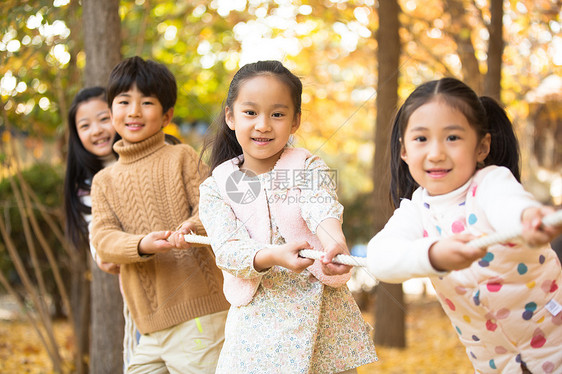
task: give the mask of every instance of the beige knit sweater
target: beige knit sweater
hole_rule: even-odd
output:
[[[92,192],[92,243],[103,261],[121,264],[121,277],[124,294],[132,316],[140,332],[144,334],[165,329],[196,317],[228,309],[229,305],[222,292],[223,275],[216,266],[213,252],[207,247],[192,247],[186,250],[174,249],[168,252],[149,256],[141,256],[138,252],[138,244],[145,235],[153,231],[174,230],[187,219],[197,225],[197,234],[205,234],[198,217],[199,185],[207,173],[207,167],[203,165],[198,173],[198,155],[189,145],[167,145],[164,141],[164,133],[160,132],[145,140],[134,144],[125,144],[122,139],[113,146],[120,157],[117,163],[100,171],[93,179]]]

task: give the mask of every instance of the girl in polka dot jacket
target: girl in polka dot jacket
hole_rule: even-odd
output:
[[[391,196],[397,209],[385,227],[368,244],[369,268],[377,278],[387,282],[398,283],[413,277],[430,276],[443,307],[459,336],[477,373],[560,373],[562,369],[562,279],[560,261],[548,244],[562,229],[541,225],[541,218],[555,211],[538,203],[519,184],[519,152],[516,137],[504,110],[491,98],[479,97],[465,84],[451,77],[422,84],[409,96],[396,115],[392,131],[391,160]],[[471,247],[466,243],[479,236],[520,227],[523,233],[520,240],[480,249]]]

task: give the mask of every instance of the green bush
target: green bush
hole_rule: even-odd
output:
[[[62,165],[51,165],[42,163],[33,165],[22,172],[23,178],[41,203],[48,211],[47,218],[55,221],[57,226],[63,227],[63,187],[64,171]],[[31,261],[28,244],[25,236],[20,211],[9,178],[4,178],[0,183],[0,212],[9,232],[10,237],[14,244],[32,279],[35,280],[31,266]],[[35,216],[42,232],[63,269],[67,264],[62,246],[39,211],[34,205]],[[1,239],[0,244],[0,270],[15,285],[20,282],[7,249],[5,241]],[[53,277],[48,275],[50,268],[39,242],[32,231],[33,238],[48,288],[54,291]],[[20,186],[17,176],[13,176],[14,180],[19,190]]]

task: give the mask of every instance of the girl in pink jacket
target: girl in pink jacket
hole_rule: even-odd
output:
[[[285,146],[300,124],[302,83],[278,61],[261,61],[241,68],[233,78],[214,142],[210,162],[212,174],[200,187],[200,218],[211,240],[217,264],[224,272],[224,292],[231,304],[225,330],[225,340],[216,373],[356,373],[355,368],[376,360],[375,350],[369,335],[370,330],[345,284],[349,278],[350,267],[329,262],[338,253],[349,253],[341,227],[342,208],[335,193],[333,172],[322,161],[305,150]],[[323,261],[316,261],[298,256],[300,249],[311,248],[327,251]]]

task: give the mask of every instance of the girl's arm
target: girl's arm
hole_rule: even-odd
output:
[[[488,221],[493,228],[495,232],[502,232],[511,231],[517,228],[522,228],[523,214],[526,209],[531,208],[538,208],[542,206],[529,192],[525,191],[523,187],[513,176],[509,169],[502,167],[497,167],[486,174],[477,188],[474,195],[479,206],[483,209]]]
[[[339,254],[349,255],[349,252],[344,234],[343,234],[341,222],[337,219],[333,218],[327,218],[318,225],[317,231],[317,235],[321,243],[323,248],[326,253],[322,261],[322,269],[325,275],[340,275],[348,273],[351,271],[352,266],[344,265],[331,262],[334,257]]]
[[[332,263],[332,258],[339,254],[349,254],[345,236],[342,231],[341,218],[343,214],[343,206],[339,203],[336,191],[337,185],[337,173],[329,168],[319,156],[312,156],[306,160],[304,174],[308,179],[302,182],[300,207],[302,216],[312,233],[316,235],[326,253],[321,263],[321,271],[327,276],[339,276],[349,273],[352,267],[345,265]],[[339,286],[346,283],[349,278],[335,277],[333,279],[327,278],[322,281],[328,285]]]
[[[529,246],[540,246],[548,243],[562,233],[562,227],[546,227],[542,225],[542,217],[555,212],[554,208],[541,205],[531,193],[527,192],[520,183],[516,180],[508,169],[502,167],[498,167],[488,173],[483,179],[475,196],[480,206],[483,207],[488,220],[496,232],[510,231],[517,227],[522,229],[522,238]]]
[[[522,237],[529,246],[541,246],[550,243],[558,236],[562,234],[562,226],[552,227],[544,226],[542,223],[542,218],[557,211],[554,208],[546,206],[542,206],[540,207],[531,207],[524,210],[522,216],[522,224],[523,226]]]
[[[200,192],[199,187],[202,182],[207,178],[209,170],[207,165],[203,162],[199,163],[197,154],[191,147],[185,146],[186,148],[186,158],[183,163],[183,175],[185,190],[186,188],[188,202],[192,210],[191,212],[191,216],[187,218],[187,222],[183,222],[183,226],[189,226],[189,229],[194,233],[200,235],[207,235],[199,217],[199,206]],[[186,225],[188,221],[191,225]]]
[[[440,239],[424,237],[424,230],[417,209],[410,200],[404,198],[398,208],[385,226],[368,244],[367,258],[368,262],[368,268],[377,279],[391,283],[400,283],[411,278],[445,274],[432,267],[429,256],[429,248]]]
[[[476,260],[484,256],[487,250],[483,248],[476,248],[466,244],[475,237],[469,234],[459,234],[446,238],[432,237],[424,237],[424,230],[415,203],[405,198],[399,207],[384,228],[368,243],[368,259],[369,269],[376,278],[391,283],[400,283],[411,278],[420,277],[444,275],[447,271],[464,269],[469,266]]]
[[[199,216],[210,238],[212,248],[216,256],[216,263],[219,268],[230,273],[238,278],[255,278],[263,274],[254,267],[254,258],[259,251],[268,247],[264,244],[250,238],[248,232],[242,223],[236,217],[230,206],[223,200],[215,180],[213,177],[209,177],[201,184],[200,191]]]
[[[287,243],[283,245],[272,247],[267,247],[257,252],[254,258],[254,268],[258,271],[264,271],[276,265],[284,267],[298,273],[303,271],[314,263],[314,260],[305,258],[299,256],[299,251],[303,249],[309,249],[310,245],[305,241],[301,242],[295,243]]]
[[[185,188],[187,197],[188,204],[191,209],[191,216],[189,217],[177,227],[168,240],[178,249],[188,249],[192,245],[184,240],[184,235],[192,233],[205,236],[206,232],[199,218],[199,202],[200,194],[199,187],[209,173],[209,168],[204,162],[199,163],[198,156],[190,146],[182,145],[182,150],[185,148],[186,155],[182,165],[183,188]]]
[[[469,267],[474,261],[483,257],[487,252],[487,248],[476,248],[467,244],[472,240],[477,238],[473,235],[469,234],[458,234],[450,237],[443,238],[431,245],[428,252],[430,262],[434,269],[443,271],[460,270]]]

